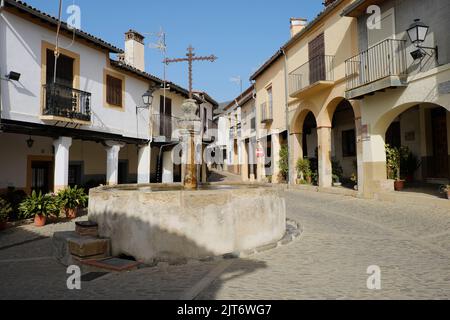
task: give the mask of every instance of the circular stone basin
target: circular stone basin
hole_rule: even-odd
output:
[[[247,250],[276,242],[284,236],[286,225],[286,207],[284,199],[277,188],[264,185],[222,184],[203,186],[196,190],[186,190],[180,185],[130,185],[111,187],[102,187],[91,189],[89,203],[89,220],[97,223],[99,227],[99,236],[111,239],[112,255],[126,254],[146,263],[157,261],[177,261],[181,259],[199,259]]]

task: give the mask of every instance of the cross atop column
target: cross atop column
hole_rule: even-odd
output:
[[[208,56],[196,57],[194,52],[194,48],[190,45],[187,49],[187,55],[186,53],[187,58],[167,59],[167,58],[163,60],[163,63],[167,64],[173,63],[184,62],[188,62],[188,66],[189,94],[189,99],[193,99],[193,61],[208,61],[213,62],[218,59],[217,58],[216,56],[212,55]]]

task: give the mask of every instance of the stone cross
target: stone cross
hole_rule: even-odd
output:
[[[192,87],[193,79],[193,61],[208,61],[213,62],[218,59],[217,58],[217,57],[213,55],[200,57],[196,57],[194,52],[194,48],[190,45],[187,50],[189,52],[186,54],[187,58],[167,59],[169,58],[163,59],[163,63],[167,65],[171,63],[186,62],[188,62],[189,90],[189,99],[193,99],[193,85]]]

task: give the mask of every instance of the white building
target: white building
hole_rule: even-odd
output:
[[[72,30],[63,22],[59,39],[59,56],[57,60],[56,83],[54,74],[57,20],[22,2],[11,0],[3,0],[0,9],[0,105],[0,191],[12,187],[30,192],[31,190],[56,191],[69,185],[95,186],[99,184],[138,183],[160,182],[164,176],[164,182],[174,182],[182,176],[179,167],[171,162],[172,157],[167,153],[180,140],[176,131],[183,101],[188,95],[188,91],[170,82],[166,82],[166,90],[162,90],[164,81],[145,72],[144,37],[135,31],[126,32],[124,51],[92,35],[79,30]],[[199,94],[195,97],[201,105],[200,114],[207,130],[217,103],[206,94]],[[142,96],[150,88],[155,89],[153,103],[150,108],[143,108]],[[206,131],[204,139],[211,139]],[[14,78],[14,74],[20,74],[20,79]],[[5,73],[12,76],[4,78]]]

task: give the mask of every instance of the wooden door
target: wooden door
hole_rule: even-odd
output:
[[[309,74],[310,85],[322,80],[326,80],[325,73],[325,49],[324,34],[322,33],[313,40],[308,44],[309,50],[309,70],[310,76]]]
[[[172,134],[172,101],[171,99],[166,97],[165,100],[165,104],[164,101],[164,97],[160,95],[160,130],[161,136],[163,136],[169,139],[170,141]]]
[[[42,192],[43,195],[51,191],[51,185],[52,163],[48,161],[32,161],[31,166],[31,191],[36,191],[37,193]]]
[[[433,164],[434,178],[449,178],[448,150],[447,127],[446,114],[447,110],[441,108],[431,110],[432,129],[433,149],[433,158],[432,162]]]

